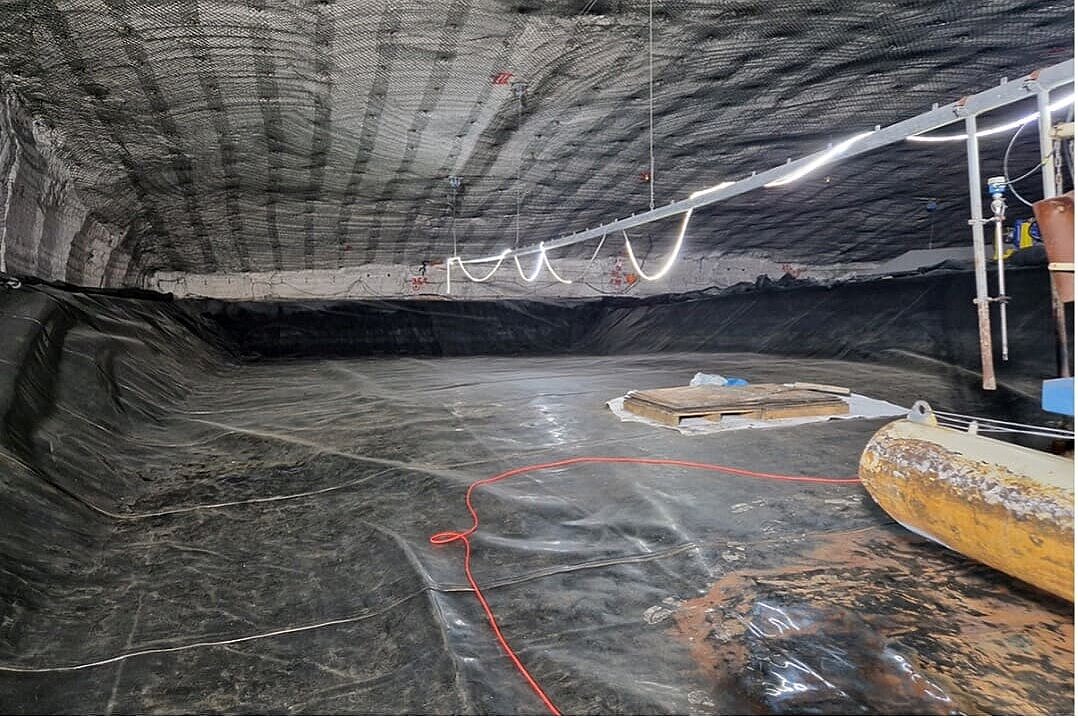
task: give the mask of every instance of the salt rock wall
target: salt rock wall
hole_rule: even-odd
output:
[[[102,222],[83,201],[76,190],[72,169],[62,156],[62,138],[24,111],[13,93],[2,96],[0,108],[0,271],[93,287],[120,286],[133,268],[128,239],[131,228]]]

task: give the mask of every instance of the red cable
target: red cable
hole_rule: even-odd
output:
[[[490,606],[471,572],[471,548],[469,537],[477,531],[480,521],[472,502],[472,494],[477,487],[492,484],[525,473],[580,464],[598,463],[672,466],[694,469],[707,470],[748,477],[792,482],[834,484],[860,484],[860,478],[833,478],[793,476],[760,472],[714,464],[679,460],[620,457],[578,457],[558,461],[515,468],[494,476],[478,480],[468,486],[465,496],[465,504],[473,519],[473,525],[465,531],[443,531],[430,536],[431,544],[440,545],[462,542],[465,548],[464,569],[467,580],[480,603],[497,640],[516,668],[553,716],[562,714],[519,658],[506,639]]]

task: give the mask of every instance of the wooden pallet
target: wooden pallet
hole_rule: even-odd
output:
[[[625,398],[624,408],[631,413],[671,426],[677,426],[683,419],[700,417],[719,422],[725,415],[764,420],[842,414],[849,413],[849,405],[836,396],[818,391],[795,388],[777,384],[757,384],[737,387],[705,386],[678,387],[630,392]]]

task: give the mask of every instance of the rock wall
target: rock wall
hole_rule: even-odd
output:
[[[61,136],[23,110],[15,96],[9,93],[0,98],[0,255],[0,271],[93,287],[121,286],[132,268],[131,253],[127,239],[130,228],[100,221],[75,190],[75,173],[63,157]]]

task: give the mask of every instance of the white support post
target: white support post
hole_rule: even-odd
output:
[[[965,125],[967,137],[967,163],[971,214],[970,225],[972,230],[975,270],[976,297],[974,301],[977,313],[982,371],[982,385],[985,390],[993,390],[997,389],[994,367],[994,363],[989,305],[982,197],[982,193],[979,152],[979,141],[977,137],[977,123],[975,115],[971,114],[965,117]]]

